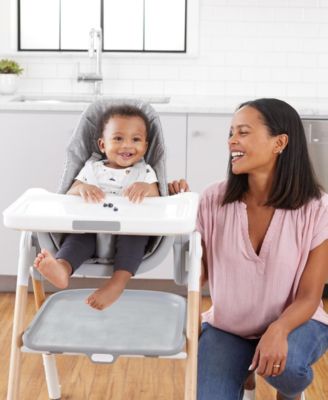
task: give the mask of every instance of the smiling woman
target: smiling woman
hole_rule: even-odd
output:
[[[198,400],[213,400],[221,398],[228,400],[239,400],[244,391],[244,384],[254,370],[277,390],[277,400],[304,400],[304,391],[313,379],[312,364],[322,356],[328,347],[328,314],[324,311],[321,300],[324,284],[328,277],[327,263],[328,255],[328,195],[322,192],[313,173],[307,150],[304,131],[299,115],[289,104],[276,99],[260,99],[241,104],[233,116],[229,142],[230,156],[228,181],[213,184],[204,192],[199,209],[197,230],[201,233],[203,249],[204,281],[208,278],[213,307],[204,314],[199,346]]]

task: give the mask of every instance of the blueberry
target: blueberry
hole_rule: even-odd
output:
[[[113,210],[115,211],[118,211],[118,208],[116,207],[115,206]]]
[[[107,207],[107,203],[105,203],[104,202],[103,207]]]
[[[107,207],[111,207],[109,208],[113,207],[113,204],[111,203],[106,204],[109,206]]]

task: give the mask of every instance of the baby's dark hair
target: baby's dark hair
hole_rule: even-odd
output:
[[[98,130],[100,137],[104,131],[106,125],[110,119],[116,116],[129,117],[137,117],[141,118],[144,122],[146,127],[146,137],[148,141],[150,129],[150,123],[145,113],[139,108],[131,105],[126,104],[124,105],[120,105],[112,106],[105,111],[100,120]]]

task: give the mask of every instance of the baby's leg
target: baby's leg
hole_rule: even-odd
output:
[[[68,234],[65,238],[59,251],[54,256],[46,250],[42,250],[35,259],[34,265],[45,278],[56,287],[60,288],[64,288],[68,286],[69,278],[72,273],[85,261],[93,256],[95,252],[96,242],[96,235],[92,234]]]
[[[136,272],[140,264],[145,253],[145,250],[149,240],[149,237],[142,236],[120,235],[116,239],[116,248],[114,264],[114,272],[112,277],[107,281],[105,285],[93,293],[86,299],[86,303],[92,307],[101,310],[111,305],[117,300],[124,290],[129,280]]]
[[[58,288],[66,288],[68,285],[69,278],[72,272],[72,268],[69,262],[63,259],[56,259],[48,250],[42,249],[35,259],[34,264],[35,268],[51,283]]]

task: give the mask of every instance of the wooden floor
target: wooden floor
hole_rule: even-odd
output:
[[[58,356],[58,367],[62,388],[62,400],[178,400],[183,400],[184,372],[185,362],[181,360],[135,359],[120,358],[112,365],[96,365],[91,363],[87,357]],[[22,371],[19,400],[43,400],[48,399],[43,372],[41,359],[40,355],[23,354]],[[8,369],[14,300],[14,294],[0,294],[0,311],[1,319],[0,342],[0,399],[5,400],[8,374]],[[307,400],[328,400],[328,353],[314,366],[315,376],[315,383],[311,385],[307,392]],[[275,392],[259,377],[257,389],[257,400],[275,400]],[[32,296],[30,296],[26,318],[27,323],[34,313],[34,305]],[[209,300],[205,299],[203,309],[209,308]],[[328,309],[327,299],[324,306]]]

